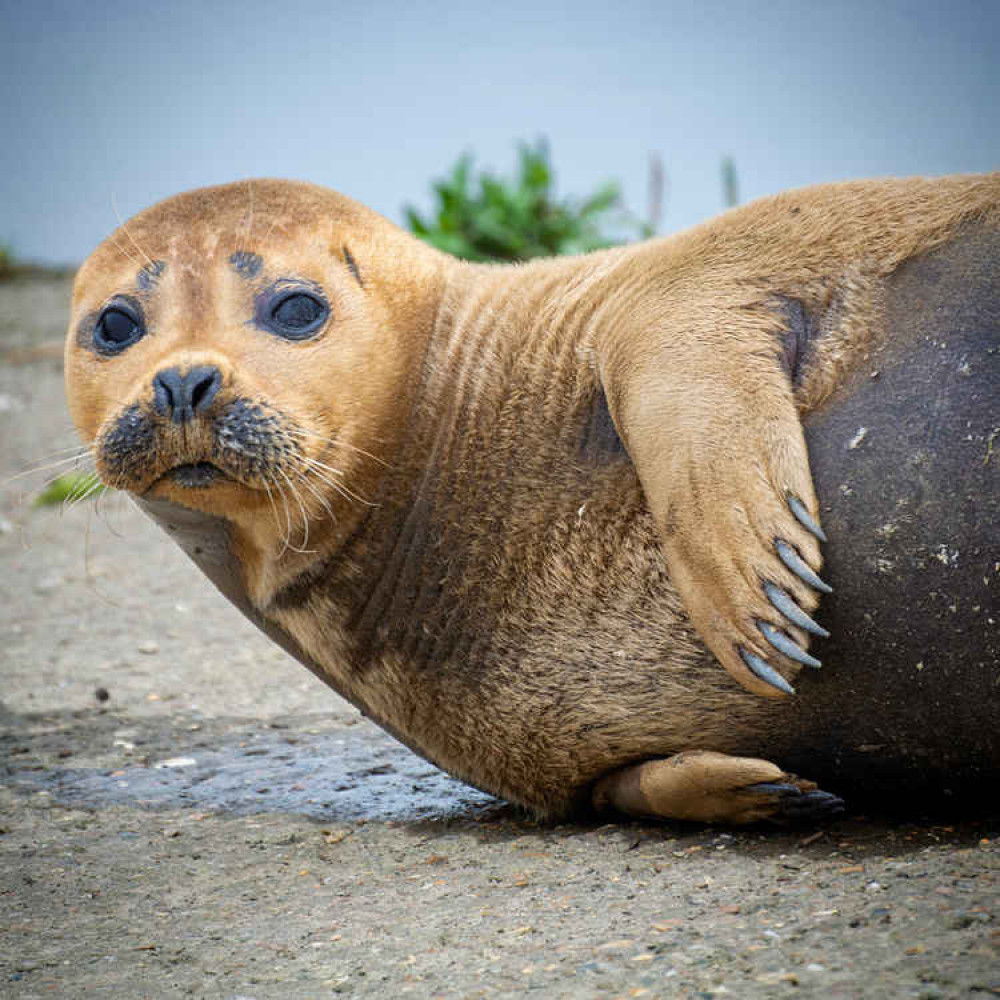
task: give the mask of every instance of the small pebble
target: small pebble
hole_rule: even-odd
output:
[[[98,687],[93,694],[99,703],[104,703],[108,701],[110,697],[110,695],[107,689],[103,687]]]
[[[197,763],[194,758],[186,757],[177,757],[175,758],[169,758],[158,762],[153,766],[158,769],[171,768],[180,768],[192,766]]]
[[[140,653],[148,655],[153,655],[159,652],[159,646],[157,642],[153,640],[146,640],[138,645],[137,649]]]
[[[37,581],[34,588],[35,592],[39,594],[45,594],[53,592],[57,589],[65,582],[62,577],[56,574],[52,574],[44,577]]]

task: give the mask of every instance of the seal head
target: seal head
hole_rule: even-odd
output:
[[[66,387],[72,418],[93,448],[102,480],[142,500],[173,503],[227,520],[247,591],[262,601],[279,584],[276,554],[330,551],[362,517],[385,469],[409,391],[414,353],[421,351],[439,278],[434,252],[414,253],[378,216],[341,195],[305,184],[254,181],[201,190],[143,212],[111,236],[85,264],[77,279],[66,356]],[[395,295],[370,262],[388,254],[407,279],[406,295]],[[295,573],[294,558],[280,560],[284,572]]]

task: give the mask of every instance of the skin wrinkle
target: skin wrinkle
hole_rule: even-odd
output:
[[[360,270],[353,256],[346,245],[342,247],[346,264],[360,287],[364,288],[364,282],[361,276]]]

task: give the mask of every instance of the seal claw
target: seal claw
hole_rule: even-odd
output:
[[[804,562],[796,551],[789,543],[782,539],[775,538],[775,548],[779,557],[786,567],[798,576],[806,583],[822,593],[832,593],[832,588],[827,584]]]
[[[824,543],[828,541],[827,537],[818,523],[809,512],[801,500],[791,492],[786,495],[787,503],[793,514],[802,525],[819,540]]]
[[[804,789],[793,784],[780,782],[767,782],[749,786],[746,790],[775,797],[775,813],[770,819],[779,823],[798,824],[810,824],[826,820],[844,812],[845,804],[840,797],[814,787]]]
[[[804,612],[786,592],[772,583],[766,581],[762,586],[771,604],[793,624],[812,634],[822,638],[829,638],[830,632],[820,626]]]
[[[786,797],[800,794],[800,789],[793,784],[780,782],[760,782],[748,787],[748,791],[761,794],[774,794],[782,797]]]
[[[756,624],[767,641],[776,649],[791,659],[804,665],[815,668],[821,668],[821,661],[812,656],[784,632],[765,621],[757,620]]]
[[[795,694],[794,688],[772,667],[760,657],[738,646],[740,655],[747,667],[760,679],[786,694]]]

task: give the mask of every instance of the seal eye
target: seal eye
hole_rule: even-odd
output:
[[[136,311],[126,304],[116,304],[104,309],[97,321],[94,333],[94,341],[98,349],[107,352],[117,352],[123,350],[142,337],[145,332],[141,318]]]
[[[273,332],[287,339],[305,339],[314,333],[323,325],[329,314],[329,306],[315,294],[299,291],[283,293],[272,302],[266,316],[265,325]]]

